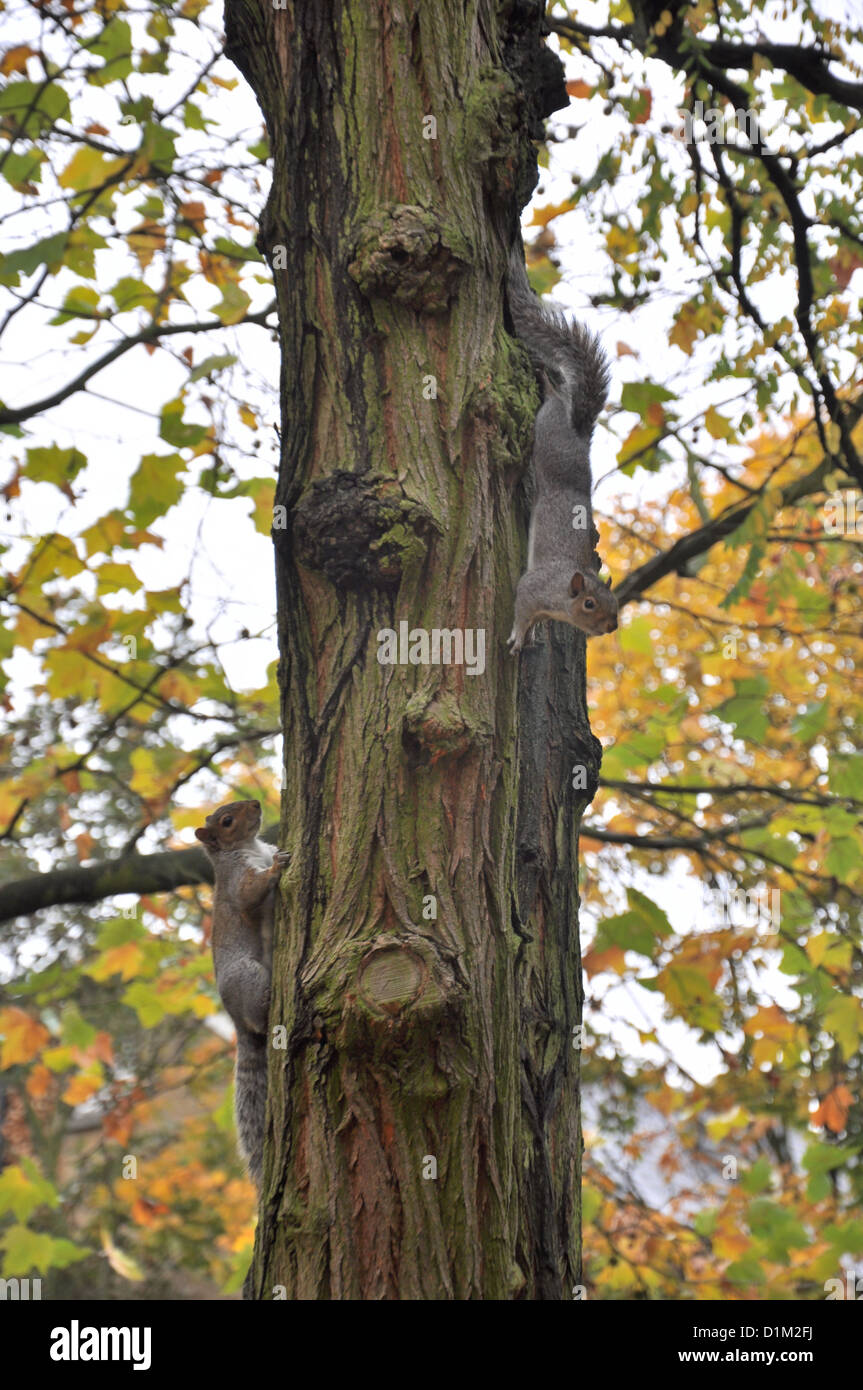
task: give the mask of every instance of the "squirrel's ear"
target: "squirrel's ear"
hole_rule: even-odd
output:
[[[610,576],[609,577],[605,582],[605,587],[609,589],[611,588],[612,584],[612,580]]]
[[[572,596],[576,595],[582,591],[584,587],[584,576],[580,571],[576,571],[573,575],[570,582],[570,592]]]

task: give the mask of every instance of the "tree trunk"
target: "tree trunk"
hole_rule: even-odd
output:
[[[577,920],[577,819],[596,787],[599,751],[585,713],[583,637],[559,629],[514,661],[505,648],[525,546],[524,473],[538,398],[525,356],[503,327],[503,267],[534,178],[538,117],[564,103],[559,64],[540,45],[540,4],[406,0],[289,0],[285,11],[260,0],[226,0],[227,51],[256,90],[270,133],[275,177],[259,240],[273,266],[280,312],[282,447],[275,524],[284,755],[282,845],[294,853],[284,884],[274,963],[272,1024],[285,1026],[271,1053],[264,1184],[248,1297],[319,1299],[567,1299],[579,1277],[578,1039],[581,999]],[[429,659],[415,630],[483,631],[485,666],[383,662],[382,631],[414,633],[414,654]],[[586,768],[586,790],[573,791],[573,764]]]

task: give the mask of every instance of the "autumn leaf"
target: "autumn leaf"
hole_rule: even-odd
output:
[[[38,1020],[23,1010],[13,1006],[0,1009],[0,1035],[4,1039],[0,1048],[0,1069],[6,1069],[14,1065],[28,1062],[39,1053],[50,1037],[48,1029]]]
[[[855,1099],[846,1085],[841,1084],[831,1089],[811,1116],[812,1125],[827,1129],[836,1134],[840,1133],[845,1129],[848,1115]]]

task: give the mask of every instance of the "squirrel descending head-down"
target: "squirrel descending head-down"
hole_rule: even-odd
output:
[[[205,825],[194,831],[214,867],[214,889],[212,943],[216,982],[223,1003],[235,1026],[237,1038],[235,1109],[239,1144],[255,1183],[260,1187],[267,1083],[267,1032],[270,1000],[274,898],[276,884],[291,855],[278,850],[257,838],[263,816],[258,801],[249,800],[226,804],[206,817]]]
[[[530,519],[527,570],[517,585],[514,624],[509,640],[513,653],[521,650],[530,627],[540,618],[552,618],[568,623],[591,636],[616,630],[619,605],[609,586],[596,578],[599,562],[594,549],[598,536],[592,519],[589,447],[595,421],[606,399],[609,381],[608,361],[597,339],[577,322],[569,323],[560,312],[544,307],[530,288],[520,250],[516,246],[511,253],[507,287],[511,317],[517,334],[543,378],[544,398],[535,422],[532,457],[536,482],[536,496]]]

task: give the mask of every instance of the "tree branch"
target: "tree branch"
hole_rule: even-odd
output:
[[[614,591],[621,606],[640,598],[646,590],[670,573],[686,573],[686,566],[694,558],[701,555],[734,531],[742,524],[757,502],[742,502],[721,513],[704,526],[680,538],[666,551],[661,552],[630,573]],[[816,493],[822,488],[824,479],[834,466],[833,460],[825,459],[807,475],[789,484],[783,489],[780,508],[794,504],[803,497]]]
[[[181,850],[169,850],[146,855],[130,854],[119,859],[98,861],[90,865],[65,867],[47,873],[30,875],[0,886],[0,922],[62,904],[96,902],[122,894],[142,895],[172,891],[180,887],[213,881],[212,867],[203,850],[197,847]],[[278,826],[274,825],[261,833],[260,838],[268,843],[277,843]]]
[[[183,333],[198,333],[225,329],[226,325],[219,318],[205,321],[182,324],[151,324],[137,333],[123,339],[100,358],[86,367],[73,380],[41,400],[16,409],[0,408],[0,426],[20,423],[54,407],[85,386],[86,382],[137,345],[157,342],[165,337]],[[263,325],[276,306],[273,300],[266,308],[254,314],[249,314],[240,322]]]

